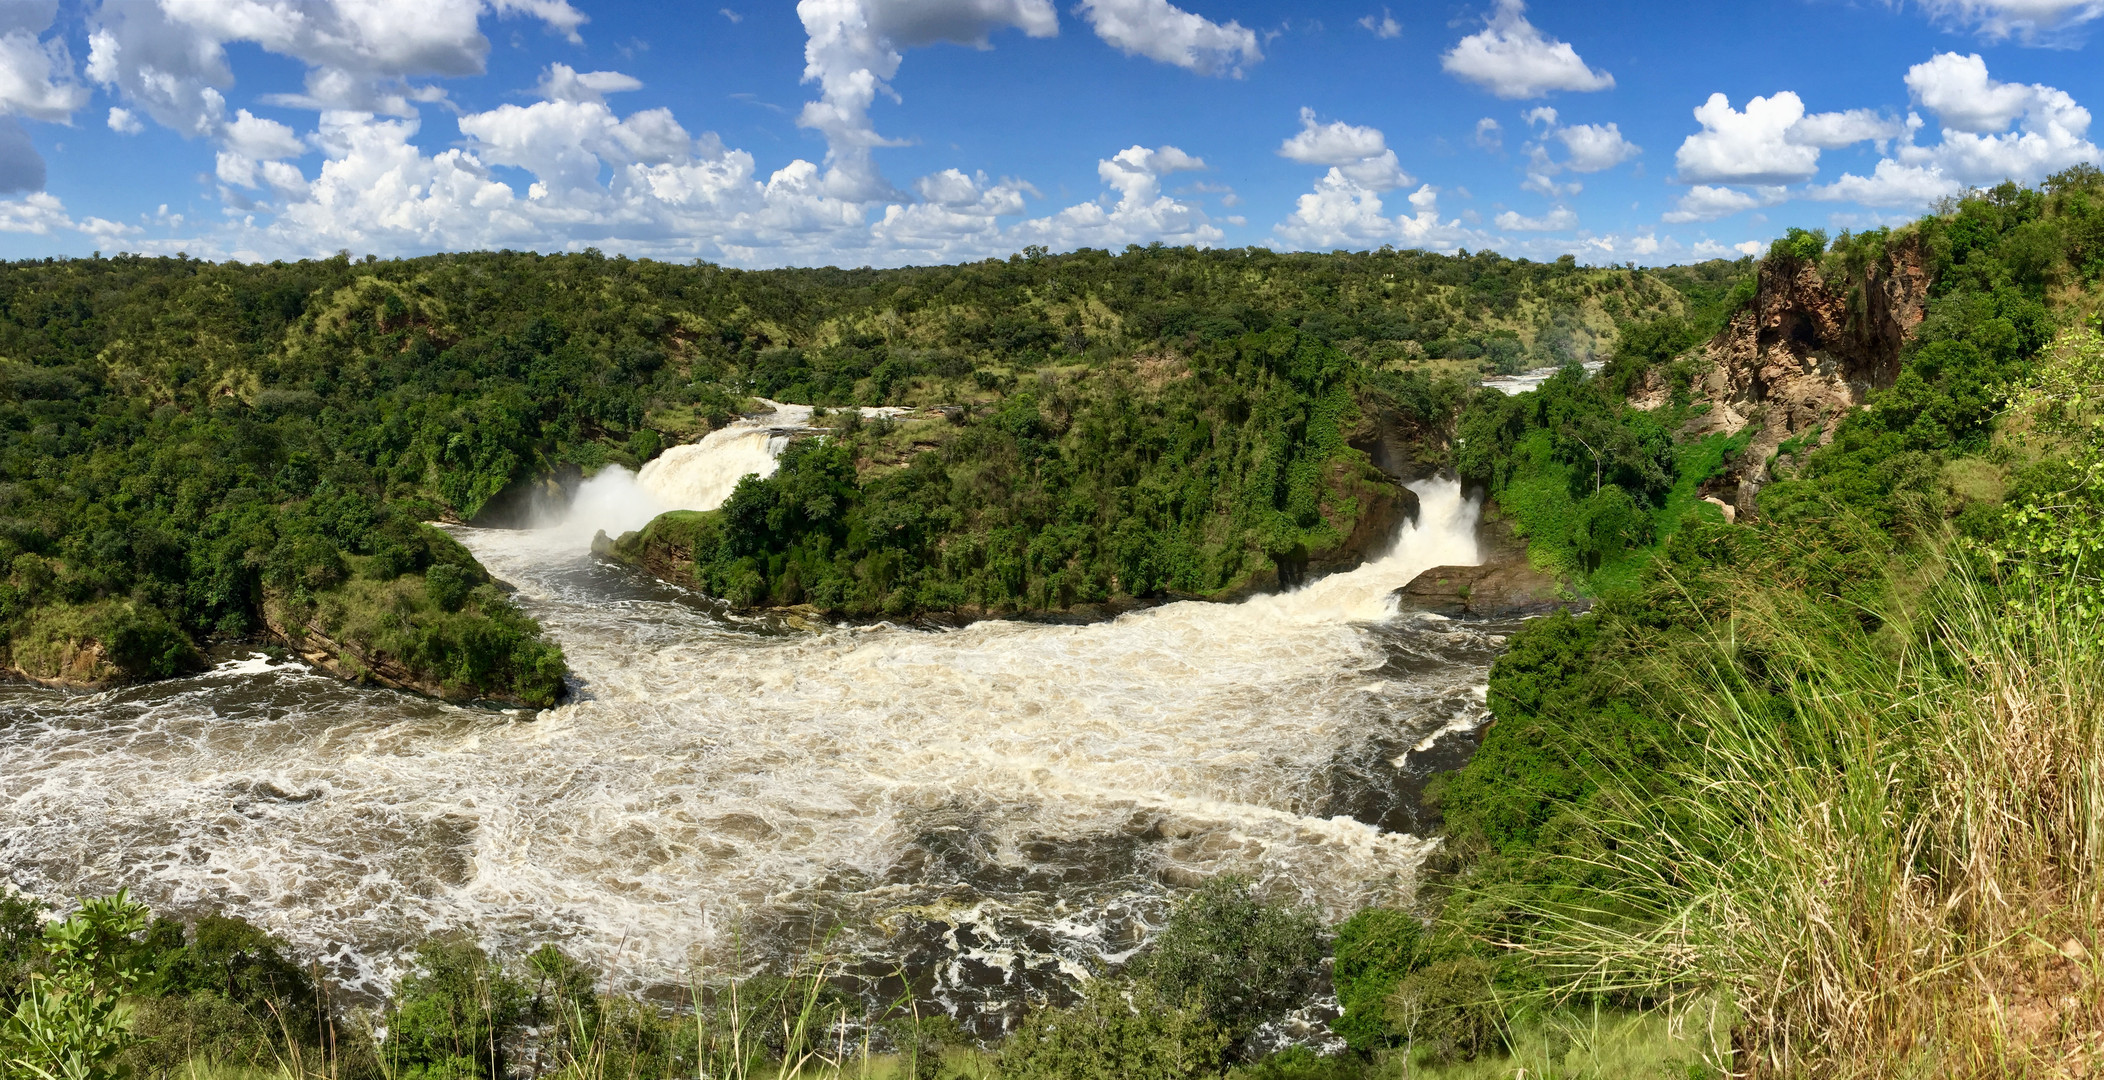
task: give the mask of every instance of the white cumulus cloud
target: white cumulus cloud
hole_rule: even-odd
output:
[[[1779,186],[1762,187],[1750,192],[1727,187],[1695,185],[1678,200],[1674,209],[1664,214],[1662,220],[1671,224],[1681,224],[1712,221],[1751,209],[1776,204],[1785,197],[1785,189]]]
[[[643,85],[640,80],[620,72],[610,71],[578,72],[566,64],[556,62],[550,64],[535,92],[544,99],[552,101],[591,102],[603,103],[607,94],[639,90]]]
[[[1834,149],[1866,141],[1885,142],[1904,134],[1904,125],[1867,110],[1808,115],[1802,99],[1793,91],[1782,91],[1770,96],[1750,98],[1743,113],[1733,108],[1725,94],[1715,93],[1692,113],[1703,130],[1687,137],[1675,156],[1679,180],[1689,183],[1779,184],[1808,180],[1816,175],[1822,149]]]
[[[1513,211],[1507,211],[1498,215],[1494,222],[1498,228],[1510,231],[1539,232],[1552,231],[1565,231],[1577,228],[1578,218],[1575,212],[1567,207],[1559,206],[1539,217],[1527,217]]]
[[[2011,180],[2030,183],[2073,165],[2098,161],[2104,154],[2088,137],[2092,115],[2065,92],[2049,86],[1999,83],[1991,78],[1981,57],[1946,53],[1911,68],[1906,79],[1910,92],[1937,117],[1941,131],[1940,142],[1921,146],[1916,139],[1926,123],[1912,115],[1898,144],[1866,176],[1850,173],[1808,192],[1814,198],[1883,207],[1916,208],[1968,188]]]
[[[60,228],[71,228],[75,225],[66,213],[60,200],[47,192],[33,192],[18,200],[0,200],[0,232],[23,233],[47,235]]]
[[[2032,108],[2046,87],[1998,82],[1990,77],[1982,56],[1945,53],[1910,68],[1904,80],[1914,100],[1932,111],[1946,130],[1977,133],[2001,132]]]
[[[1312,109],[1304,107],[1300,113],[1302,130],[1282,143],[1278,152],[1283,157],[1306,164],[1328,166],[1353,183],[1370,191],[1383,192],[1411,183],[1412,179],[1401,168],[1393,150],[1386,147],[1384,134],[1377,129],[1338,121],[1322,124]]]
[[[1442,66],[1448,73],[1479,86],[1501,98],[1520,99],[1539,97],[1555,91],[1583,92],[1605,90],[1614,87],[1613,75],[1589,67],[1570,44],[1546,36],[1526,18],[1524,0],[1500,0],[1483,30],[1462,39],[1442,57]]]
[[[1437,202],[1438,189],[1424,184],[1408,197],[1409,212],[1390,217],[1384,204],[1382,194],[1413,182],[1402,171],[1379,129],[1335,121],[1322,125],[1312,110],[1301,111],[1302,130],[1282,143],[1279,155],[1305,164],[1328,167],[1310,192],[1297,197],[1294,211],[1274,228],[1275,242],[1294,248],[1317,250],[1390,244],[1451,250],[1464,245],[1482,246],[1486,235],[1466,229],[1459,220],[1441,220]]]
[[[1802,100],[1793,92],[1786,91],[1767,97],[1752,97],[1743,113],[1732,108],[1726,95],[1715,93],[1693,113],[1704,130],[1687,138],[1675,156],[1680,179],[1691,182],[1784,183],[1808,179],[1816,174],[1820,147],[1791,141],[1788,133],[1806,115]]]
[[[1204,75],[1240,76],[1244,68],[1263,59],[1256,34],[1233,20],[1223,25],[1173,5],[1166,0],[1083,0],[1078,10],[1102,39],[1129,55],[1142,56]]]
[[[1211,246],[1225,237],[1198,205],[1163,194],[1162,179],[1173,172],[1205,169],[1205,162],[1172,146],[1153,148],[1135,145],[1099,162],[1099,179],[1119,197],[1107,206],[1104,200],[1076,205],[1051,216],[1019,223],[1010,233],[1013,238],[1057,249],[1084,246],[1117,249],[1129,244],[1161,240],[1168,243]]]
[[[73,113],[85,105],[90,93],[89,88],[74,81],[71,61],[62,40],[39,41],[34,31],[17,28],[0,35],[0,113],[50,122],[69,122]]]
[[[1602,125],[1583,124],[1563,127],[1554,131],[1554,137],[1564,144],[1570,156],[1562,165],[1572,172],[1589,173],[1603,171],[1639,155],[1642,149],[1630,142],[1620,132],[1616,123]]]

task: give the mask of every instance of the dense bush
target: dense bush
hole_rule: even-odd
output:
[[[1331,1027],[1354,1050],[1365,1053],[1393,1045],[1393,1034],[1388,1015],[1388,1001],[1396,986],[1421,963],[1419,946],[1423,922],[1411,912],[1369,907],[1337,926],[1333,947],[1334,955],[1331,977],[1342,1012]]]
[[[432,1080],[500,1080],[507,1075],[512,1040],[525,1019],[532,992],[474,943],[456,940],[427,942],[417,950],[415,971],[401,981],[386,1019],[387,1037],[379,1051],[391,1075]]]
[[[1132,984],[1099,979],[1089,984],[1080,1003],[1069,1008],[1036,1010],[1005,1040],[997,1055],[997,1071],[1004,1080],[1202,1080],[1222,1074],[1231,1037],[1198,1008],[1183,1004],[1144,983]]]
[[[1432,963],[1402,979],[1387,1001],[1390,1025],[1401,1035],[1409,1052],[1423,1051],[1435,1061],[1470,1060],[1501,1045],[1507,1011],[1499,1001],[1496,980],[1498,969],[1493,963],[1477,956],[1463,956]]]
[[[1131,969],[1168,999],[1191,1008],[1239,1044],[1260,1024],[1304,1002],[1327,950],[1321,923],[1311,910],[1263,901],[1243,879],[1227,876],[1211,880],[1178,903],[1167,926],[1135,961]]]

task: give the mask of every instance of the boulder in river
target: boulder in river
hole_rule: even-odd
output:
[[[1483,618],[1518,618],[1563,609],[1584,610],[1590,602],[1570,597],[1555,577],[1522,561],[1500,561],[1474,566],[1445,566],[1429,569],[1395,592],[1403,611],[1426,611],[1449,616],[1469,616]]]

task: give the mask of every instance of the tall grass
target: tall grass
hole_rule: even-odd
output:
[[[1515,946],[1534,953],[1556,992],[1670,1006],[1720,994],[1738,1014],[1730,1069],[1742,1076],[2073,1076],[2104,1070],[2104,876],[2104,634],[2066,594],[2028,592],[2020,605],[1954,558],[1901,586],[1876,620],[1756,586],[1706,642],[1647,673],[1656,705],[1695,733],[1699,746],[1666,798],[1609,800],[1586,821],[1600,841],[1586,859],[1610,884],[1593,903],[1539,906],[1538,933]]]

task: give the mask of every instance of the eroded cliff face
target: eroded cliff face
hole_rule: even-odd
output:
[[[1761,266],[1755,302],[1704,347],[1690,391],[1695,402],[1711,406],[1685,428],[1687,436],[1755,432],[1732,474],[1705,490],[1745,514],[1755,513],[1754,496],[1769,479],[1768,462],[1784,442],[1813,432],[1823,445],[1843,415],[1864,405],[1870,392],[1892,386],[1899,372],[1903,346],[1924,317],[1929,283],[1919,239],[1909,236],[1897,239],[1859,280],[1827,281],[1813,263],[1772,261]],[[1632,402],[1651,409],[1665,403],[1669,391],[1661,371],[1651,371]]]

